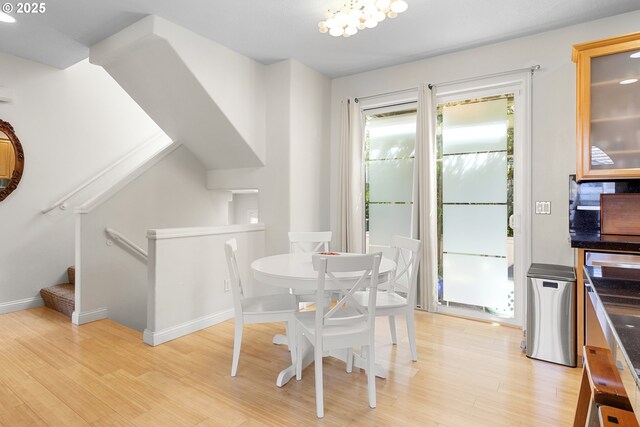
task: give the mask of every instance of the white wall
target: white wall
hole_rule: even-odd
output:
[[[150,229],[223,225],[228,223],[227,210],[230,194],[213,192],[205,188],[206,170],[200,161],[185,147],[181,146],[109,199],[87,214],[79,214],[81,258],[78,271],[80,286],[80,297],[76,302],[76,309],[80,323],[92,312],[106,308],[109,318],[130,327],[142,331],[146,325],[147,283],[147,263],[118,244],[107,246],[105,228],[113,228],[142,248],[147,249],[146,232]]]
[[[261,220],[266,226],[265,238],[266,244],[266,253],[269,255],[288,251],[288,241],[287,234],[290,224],[290,217],[289,202],[290,198],[289,181],[290,132],[289,123],[291,111],[290,94],[291,64],[289,60],[267,66],[266,73],[266,148],[265,165],[260,171],[260,177],[257,185]]]
[[[208,189],[238,189],[259,188],[259,209],[260,221],[266,224],[266,254],[286,253],[289,249],[287,233],[292,230],[307,231],[328,229],[330,223],[329,206],[329,143],[328,139],[329,119],[329,102],[330,80],[324,76],[294,60],[288,60],[266,66],[266,159],[264,167],[227,170],[210,170],[208,174]]]
[[[576,121],[575,92],[575,66],[571,60],[571,49],[574,44],[637,31],[640,20],[640,11],[626,14],[482,47],[337,79],[332,81],[331,146],[331,204],[332,224],[337,224],[337,210],[339,158],[340,100],[349,97],[361,97],[414,87],[423,82],[438,83],[526,67],[536,64],[542,65],[541,70],[535,73],[533,80],[532,164],[533,168],[532,200],[551,201],[551,215],[533,215],[532,246],[532,261],[539,262],[573,264],[573,254],[568,239],[568,176],[575,172]]]
[[[39,301],[38,293],[41,288],[63,282],[66,268],[74,263],[74,225],[72,216],[53,220],[40,213],[57,199],[78,186],[152,136],[160,130],[103,69],[83,61],[65,70],[60,70],[12,56],[0,53],[0,85],[13,90],[14,98],[11,103],[0,103],[0,117],[13,125],[25,151],[25,165],[24,174],[19,186],[0,206],[0,238],[3,243],[0,248],[0,312],[23,308],[24,304],[11,304],[17,300]]]
[[[144,332],[144,341],[151,345],[157,345],[228,319],[234,316],[232,293],[230,287],[225,292],[225,280],[230,280],[224,250],[224,243],[231,238],[236,238],[238,245],[237,259],[242,282],[247,296],[251,296],[252,280],[250,266],[251,261],[264,255],[264,225],[238,225],[197,229],[176,229],[150,230],[149,236],[148,317],[147,326]]]
[[[248,213],[249,210],[259,210],[258,199],[258,193],[249,193],[245,194],[241,193],[239,194],[233,194],[233,200],[229,205],[231,210],[229,216],[229,224],[249,224]]]
[[[330,152],[328,143],[329,133],[328,124],[330,101],[330,79],[296,61],[291,61],[290,130],[290,229],[294,231],[321,231],[329,229],[329,201],[328,196],[329,172],[328,161]]]
[[[159,17],[148,16],[91,47],[90,62],[103,66],[173,140],[181,142],[197,155],[208,168],[217,169],[262,166],[264,156],[264,107],[264,65]]]

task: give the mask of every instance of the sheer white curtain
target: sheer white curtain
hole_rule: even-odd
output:
[[[363,127],[361,111],[355,99],[346,99],[341,102],[341,118],[340,141],[341,146],[340,167],[340,180],[339,219],[337,227],[339,251],[364,253],[364,171]]]
[[[417,303],[425,309],[432,310],[437,301],[437,246],[436,166],[435,159],[436,102],[435,89],[431,90],[427,84],[421,84],[418,88],[418,98],[416,132],[416,142],[414,168],[413,185],[412,238],[421,239],[423,247],[419,278]]]

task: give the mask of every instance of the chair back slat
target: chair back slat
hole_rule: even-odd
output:
[[[415,305],[415,301],[419,266],[421,255],[421,241],[400,236],[393,236],[392,243],[394,250],[394,260],[397,266],[390,279],[388,288],[388,292],[395,292],[400,291],[406,293],[406,299],[409,304]]]
[[[244,293],[238,267],[237,258],[237,242],[235,238],[228,240],[225,244],[225,252],[229,273],[230,281],[236,314],[241,313],[241,302],[244,297]]]
[[[288,233],[290,245],[290,253],[299,253],[329,251],[329,244],[332,238],[332,231],[325,231],[323,232],[290,232]]]
[[[350,324],[362,321],[366,322],[368,327],[373,329],[374,325],[376,293],[378,283],[379,269],[382,254],[379,252],[374,254],[325,256],[318,254],[313,255],[312,259],[313,267],[318,273],[318,283],[316,295],[316,327],[318,331],[323,327],[344,324]],[[343,295],[335,304],[325,312],[323,308],[327,281],[332,282],[332,289],[343,288]],[[367,306],[360,304],[354,297],[355,291],[367,289],[372,289]],[[358,276],[352,277],[346,285],[343,273],[358,272]]]

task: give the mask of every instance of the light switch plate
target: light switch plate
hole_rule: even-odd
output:
[[[535,214],[543,214],[547,215],[551,214],[551,202],[549,201],[536,201],[535,204]]]
[[[224,290],[225,292],[229,292],[230,290],[230,280],[228,279],[224,279]]]

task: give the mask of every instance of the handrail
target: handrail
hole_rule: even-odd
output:
[[[108,236],[119,242],[123,243],[125,246],[129,248],[148,261],[148,253],[140,247],[131,241],[115,230],[108,227],[104,229]],[[109,244],[110,239],[107,243]]]
[[[66,210],[68,206],[67,207],[66,201],[86,188],[130,158],[152,141],[164,135],[163,131],[158,133],[149,138],[146,142],[137,147],[90,179],[78,187],[55,202],[53,205],[46,209],[42,210],[42,214],[46,214],[57,208],[61,210]]]

